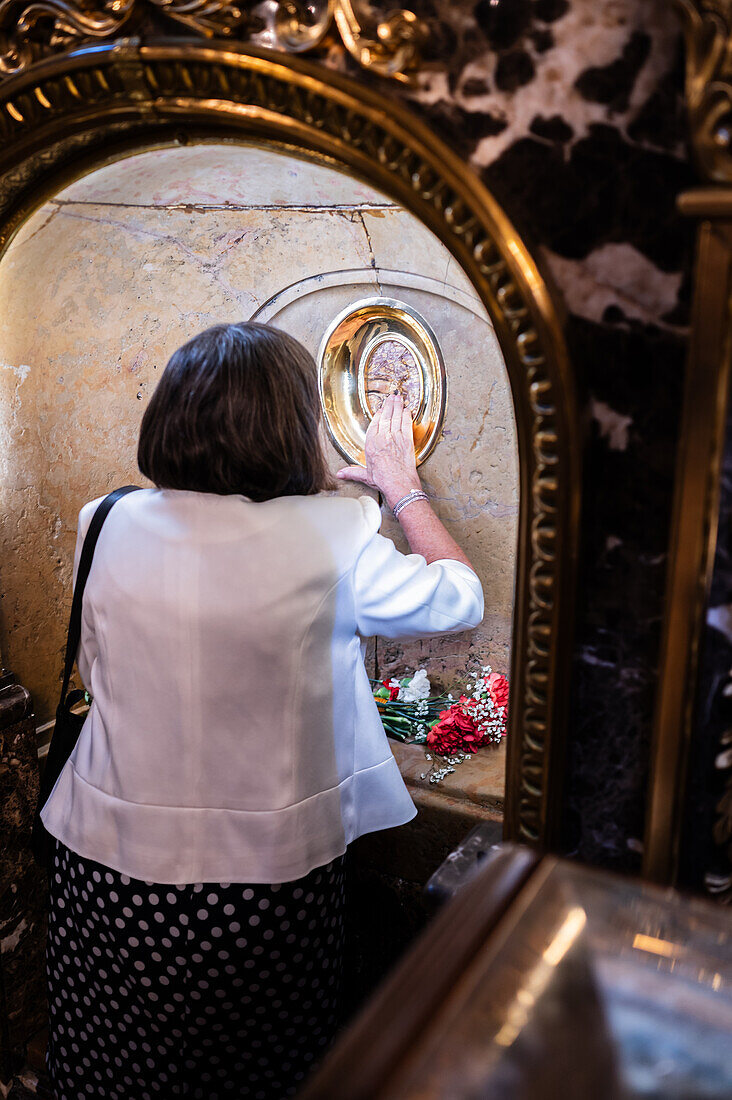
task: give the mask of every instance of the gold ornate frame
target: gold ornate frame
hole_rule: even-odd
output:
[[[505,836],[549,849],[558,841],[577,547],[580,486],[578,428],[573,386],[559,318],[552,297],[529,252],[499,206],[468,167],[399,101],[308,61],[271,51],[220,42],[127,39],[80,49],[33,63],[0,86],[0,255],[28,215],[67,182],[130,151],[196,140],[265,140],[349,170],[407,208],[438,236],[471,278],[495,325],[512,387],[519,449],[520,497],[506,793]]]
[[[365,435],[371,415],[367,395],[367,371],[363,367],[376,346],[395,339],[409,350],[418,370],[419,398],[413,409],[413,419],[415,454],[418,466],[429,457],[439,440],[447,407],[448,387],[444,360],[438,340],[429,323],[412,307],[406,303],[382,296],[371,296],[350,304],[334,318],[322,338],[317,358],[319,389],[327,433],[333,446],[349,462],[366,463],[361,440]],[[337,378],[342,386],[344,378],[349,379],[348,392],[339,389]],[[378,335],[363,335],[375,329]]]
[[[717,540],[720,478],[730,386],[732,354],[732,0],[675,0],[684,30],[686,50],[686,102],[693,155],[703,186],[679,197],[680,211],[698,222],[694,278],[694,295],[676,474],[666,591],[666,610],[659,665],[659,684],[655,709],[643,858],[643,876],[659,883],[674,883],[678,872],[689,755],[692,746],[700,641],[709,594]],[[725,793],[716,808],[715,839],[731,853],[728,892],[732,890],[732,823],[727,806],[732,796],[729,731],[718,747],[716,766],[727,774]]]

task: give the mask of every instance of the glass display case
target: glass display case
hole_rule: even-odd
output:
[[[632,1098],[721,1100],[732,1095],[732,959],[728,911],[663,889],[548,857],[541,859],[511,845],[500,845],[488,855],[481,870],[446,903],[417,946],[342,1039],[306,1094],[308,1098],[338,1096],[335,1074],[350,1080],[348,1096],[389,1100],[561,1098],[565,1100]]]

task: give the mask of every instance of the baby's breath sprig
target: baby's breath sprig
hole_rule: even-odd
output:
[[[454,774],[456,767],[469,758],[469,755],[461,752],[448,757],[444,756],[426,754],[426,759],[431,765],[429,771],[421,774],[420,778],[428,780],[431,785],[435,785],[441,782],[450,774]]]

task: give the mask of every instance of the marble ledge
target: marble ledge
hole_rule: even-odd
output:
[[[405,782],[415,802],[424,802],[426,798],[437,797],[466,803],[465,812],[470,812],[473,807],[478,811],[487,811],[488,815],[502,814],[504,807],[506,756],[505,742],[494,748],[484,748],[462,763],[455,766],[455,771],[436,784],[430,784],[428,776],[431,764],[426,760],[424,746],[404,743],[389,741]]]
[[[351,846],[357,863],[385,875],[395,876],[401,880],[423,886],[446,858],[476,825],[488,821],[502,823],[503,816],[505,760],[505,746],[484,750],[456,768],[455,772],[436,785],[420,777],[428,773],[430,765],[421,746],[389,741],[418,813],[413,820],[400,827],[365,835]]]

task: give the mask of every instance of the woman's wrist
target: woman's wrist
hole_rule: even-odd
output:
[[[430,502],[428,494],[422,489],[414,489],[404,496],[393,506],[392,511],[395,519],[400,519],[404,510],[418,503],[423,503],[429,506]]]
[[[422,486],[418,476],[417,477],[401,480],[395,483],[390,483],[388,487],[381,489],[382,494],[388,506],[392,511],[397,503],[411,492],[422,490]]]

